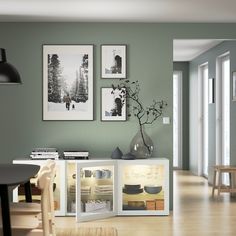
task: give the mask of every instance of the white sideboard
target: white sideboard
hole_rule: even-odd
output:
[[[57,170],[54,187],[55,213],[58,216],[63,216],[76,215],[77,221],[84,221],[104,218],[116,215],[169,215],[169,160],[165,158],[151,158],[149,159],[123,160],[104,159],[76,160],[57,160]],[[16,164],[24,163],[41,165],[46,161],[34,160],[15,160],[12,162]],[[21,198],[18,194],[18,189],[13,190],[13,200],[18,202]]]

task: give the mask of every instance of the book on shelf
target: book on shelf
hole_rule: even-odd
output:
[[[73,150],[75,151],[71,151],[67,150],[69,151],[64,151],[63,154],[63,158],[69,160],[82,160],[86,159],[84,160],[90,159],[88,158],[89,156],[89,152],[84,150],[83,151]]]
[[[55,155],[59,153],[57,152],[36,152],[32,151],[31,154],[34,155]]]
[[[68,160],[87,160],[90,158],[87,156],[63,156],[63,159]]]
[[[31,153],[30,158],[36,160],[36,159],[39,160],[51,159],[58,160],[59,158],[59,154],[56,148],[34,148]]]
[[[89,152],[87,151],[65,151],[62,153],[66,156],[88,156],[89,154]]]
[[[55,153],[56,152],[57,154],[57,149],[55,148],[34,148],[32,151],[32,152],[37,153],[37,152],[42,153]]]
[[[57,160],[59,159],[59,155],[32,155],[31,153],[30,157],[31,159],[38,160],[44,160],[48,159]]]

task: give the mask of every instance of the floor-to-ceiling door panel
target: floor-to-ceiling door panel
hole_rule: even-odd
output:
[[[216,128],[217,132],[216,143],[216,164],[229,165],[230,163],[230,59],[229,52],[217,58],[217,100],[216,118],[217,124]],[[225,184],[229,184],[229,180],[227,175],[223,175],[223,180],[221,181]]]
[[[174,155],[173,162],[173,167],[179,169],[183,168],[182,167],[182,72],[180,71],[174,71],[173,76],[173,151]]]
[[[199,91],[199,102],[200,106],[199,113],[200,120],[199,125],[199,155],[199,175],[204,175],[202,176],[208,177],[208,145],[208,137],[209,139],[208,130],[208,110],[209,100],[208,102],[209,93],[208,95],[209,90],[208,85],[209,81],[208,70],[208,63],[205,63],[201,65],[200,64],[198,72],[199,86],[200,90]]]

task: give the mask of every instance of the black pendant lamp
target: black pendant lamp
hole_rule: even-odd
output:
[[[5,49],[1,48],[0,49],[0,84],[19,84],[21,83],[21,79],[19,74],[15,67],[9,63],[7,62],[6,58],[6,54]]]

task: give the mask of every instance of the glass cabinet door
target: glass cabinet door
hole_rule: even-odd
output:
[[[58,216],[64,216],[66,211],[65,206],[65,163],[66,162],[58,160],[60,161],[56,161],[56,175],[54,181],[53,187],[54,199],[54,203],[55,215]]]
[[[119,195],[120,199],[118,200],[119,208],[119,215],[167,215],[169,212],[169,190],[168,186],[169,180],[168,173],[169,169],[168,165],[168,161],[160,161],[148,160],[148,162],[143,160],[131,161],[120,161],[118,166],[119,178]]]
[[[67,202],[66,211],[66,215],[75,215],[76,213],[76,161],[67,161],[66,164],[66,180]]]
[[[90,163],[82,163],[80,161],[77,165],[77,185],[78,189],[77,194],[78,199],[77,212],[77,221],[83,221],[103,218],[115,215],[116,211],[115,194],[116,196],[115,183],[116,179],[115,174],[115,162],[111,161],[90,161]]]

